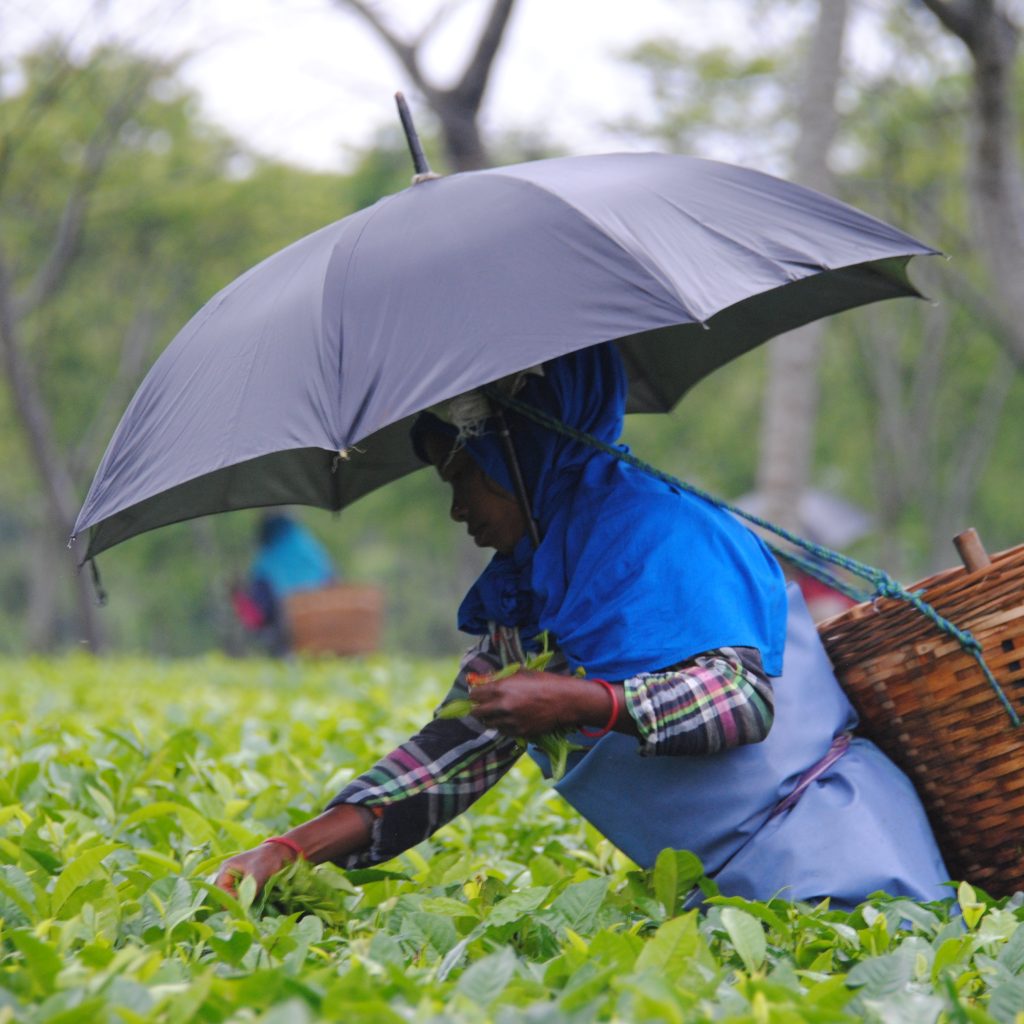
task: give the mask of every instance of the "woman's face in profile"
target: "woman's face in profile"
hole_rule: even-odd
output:
[[[468,532],[478,546],[492,548],[504,554],[509,554],[527,531],[525,519],[516,497],[487,475],[464,448],[452,453],[452,440],[439,434],[428,434],[424,441],[424,448],[442,480],[449,484],[452,490],[450,514],[453,521],[466,523]]]

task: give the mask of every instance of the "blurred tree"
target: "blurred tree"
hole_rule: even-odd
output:
[[[69,55],[55,43],[27,64],[27,86],[7,111],[0,132],[0,196],[7,211],[19,207],[16,225],[5,217],[4,238],[19,244],[0,249],[0,351],[15,413],[40,483],[45,504],[45,533],[36,536],[34,582],[29,625],[40,637],[51,631],[46,612],[53,604],[50,581],[56,577],[54,561],[47,553],[70,535],[78,504],[72,471],[58,441],[38,368],[29,351],[27,321],[42,312],[67,283],[73,263],[80,252],[87,214],[103,172],[126,127],[163,67],[139,64],[109,68],[102,99],[88,96],[79,129],[64,136],[61,155],[65,182],[59,213],[52,207],[44,213],[37,190],[39,167],[29,169],[40,141],[41,126],[66,94],[74,78]],[[76,575],[75,595],[80,639],[92,648],[100,647],[100,631],[87,581]]]
[[[0,429],[10,456],[0,492],[6,515],[1,517],[0,608],[12,617],[9,645],[39,649],[72,642],[99,645],[96,603],[87,574],[77,574],[65,549],[82,493],[118,418],[161,341],[166,341],[213,292],[271,251],[353,208],[343,180],[286,168],[254,159],[243,147],[198,120],[196,99],[174,79],[174,67],[110,48],[72,59],[64,45],[53,42],[24,59],[23,87],[0,103],[0,348],[7,387],[0,409]],[[200,636],[229,628],[219,616],[217,558],[207,557],[205,587],[181,590],[181,605],[196,610]],[[165,572],[159,589],[140,579],[131,613],[166,626],[174,616],[161,615],[160,600],[183,579]],[[103,623],[118,633],[126,625],[118,615],[104,615]],[[135,558],[161,548],[145,540]]]
[[[768,344],[768,376],[765,388],[756,483],[765,517],[784,527],[799,532],[808,528],[800,516],[801,501],[811,482],[819,389],[819,361],[825,323],[818,321],[775,339]],[[837,127],[836,99],[843,68],[843,43],[847,22],[847,0],[820,0],[817,17],[804,49],[803,73],[795,99],[798,132],[792,158],[794,180],[825,193],[832,192],[834,184],[828,162]]]
[[[1010,354],[1018,365],[1024,364],[1024,290],[1019,286],[1024,265],[1024,186],[1020,158],[1020,133],[1015,86],[1021,27],[1014,19],[1009,4],[996,0],[923,0],[924,4],[948,30],[964,43],[972,60],[972,116],[968,121],[970,162],[967,182],[972,208],[972,235],[990,273],[995,302],[1004,322],[1003,334]]]
[[[965,125],[970,118],[970,79],[949,47],[944,51],[941,28],[931,20],[901,18],[892,26],[893,62],[902,70],[916,53],[918,66],[910,80],[886,73],[861,92],[848,112],[847,146],[857,154],[856,174],[842,180],[848,197],[899,223],[915,224],[920,235],[950,255],[950,260],[919,261],[914,272],[931,304],[884,304],[845,319],[837,328],[852,344],[830,346],[825,353],[831,394],[822,428],[834,451],[845,450],[853,491],[873,495],[882,546],[879,560],[895,573],[917,575],[949,565],[954,555],[949,539],[970,523],[996,548],[1020,542],[1019,517],[1013,511],[1013,478],[1020,460],[1018,433],[1012,426],[1024,411],[1024,379],[1010,357],[1014,345],[984,263],[977,257],[970,230],[970,201],[963,184],[970,154],[963,144]],[[870,459],[860,455],[861,467],[855,467],[850,445],[837,434],[844,417],[850,434],[873,439]],[[923,54],[929,55],[930,67],[925,75]]]
[[[953,560],[950,536],[975,520],[996,546],[1019,542],[1019,522],[1006,481],[1019,461],[1019,433],[1005,428],[1021,414],[1024,382],[999,350],[1014,351],[1010,324],[988,273],[975,257],[963,180],[965,171],[964,127],[978,116],[969,107],[970,85],[940,28],[901,3],[850,5],[850,18],[869,16],[881,42],[870,62],[851,62],[837,92],[840,114],[831,151],[836,170],[827,190],[912,231],[956,257],[951,263],[916,261],[914,273],[935,303],[888,303],[836,317],[819,327],[836,340],[823,348],[826,402],[817,410],[812,481],[867,506],[877,517],[878,533],[861,544],[856,552],[902,576],[922,575]],[[788,176],[801,176],[791,160],[799,134],[800,111],[786,100],[798,92],[790,72],[802,66],[793,48],[817,3],[753,4],[764,15],[785,9],[794,15],[789,33],[762,32],[749,48],[705,50],[662,39],[650,41],[627,56],[648,75],[650,93],[660,100],[657,117],[621,126],[630,134],[655,138],[668,147],[765,167]],[[734,411],[750,408],[751,394],[765,374],[763,353],[755,353],[702,384],[673,415],[671,428],[654,422],[632,431],[687,474],[727,495],[743,491],[754,468],[749,441],[752,418]],[[1004,273],[1020,275],[1020,259],[1006,259]],[[668,430],[683,440],[685,454],[673,450]],[[838,18],[835,4],[821,14]]]
[[[766,36],[758,35],[756,39],[745,41],[743,46],[699,42],[662,37],[649,38],[625,50],[620,58],[637,68],[646,79],[654,113],[646,114],[646,107],[609,125],[613,131],[635,141],[652,142],[667,152],[688,153],[712,158],[738,161],[779,173],[786,172],[796,133],[789,107],[797,84],[792,71],[797,65],[791,43],[774,47]],[[772,5],[755,0],[753,18]],[[791,11],[795,4],[786,1],[781,7]],[[796,25],[805,21],[801,10]]]
[[[448,161],[454,171],[474,170],[492,165],[488,147],[481,135],[478,122],[479,114],[488,82],[515,0],[491,0],[480,34],[463,70],[452,85],[444,88],[428,78],[422,67],[422,54],[431,37],[445,21],[453,6],[449,3],[440,3],[421,29],[414,36],[402,35],[389,26],[377,5],[361,0],[334,0],[338,5],[354,12],[366,21],[400,63],[412,83],[428,103],[438,118]]]
[[[37,513],[42,486],[20,402],[33,393],[47,425],[41,434],[77,501],[119,414],[155,353],[215,291],[256,261],[307,231],[408,184],[409,159],[397,129],[388,130],[348,176],[315,175],[260,160],[198,118],[196,100],[175,81],[172,66],[156,67],[120,50],[71,59],[59,48],[30,56],[19,92],[0,98],[0,246],[7,317],[0,325],[7,383],[27,379],[28,386],[0,390],[0,647],[76,642],[82,634],[63,551],[66,532]],[[952,263],[921,263],[917,272],[941,305],[895,302],[834,318],[821,369],[828,400],[818,409],[813,478],[821,485],[874,505],[887,546],[857,552],[901,574],[949,563],[948,533],[974,520],[992,546],[1019,541],[1019,489],[1005,484],[1019,475],[1019,432],[1003,428],[1024,416],[1024,387],[999,350],[1013,353],[1016,318],[996,296],[986,267],[971,255],[974,239],[963,184],[967,163],[962,135],[974,86],[938,21],[889,2],[891,20],[887,62],[870,72],[854,66],[840,90],[832,191],[913,231],[957,257]],[[793,176],[799,130],[796,41],[814,22],[819,0],[774,1],[757,9],[792,13],[792,31],[783,37],[763,32],[752,51],[698,50],[660,39],[644,49],[645,68],[664,96],[661,121],[629,127],[662,145],[756,164]],[[369,496],[335,519],[315,512],[305,517],[351,577],[383,581],[389,590],[388,643],[394,648],[439,653],[453,649],[452,609],[483,560],[446,519],[443,488],[424,472]],[[172,656],[232,642],[223,591],[233,568],[246,564],[255,512],[183,524],[141,536],[104,558],[104,578],[114,597],[103,618],[113,645]],[[642,455],[727,497],[750,489],[757,470],[757,412],[768,367],[763,349],[718,372],[694,391],[672,417],[631,418],[627,433]],[[42,301],[40,284],[67,208],[80,211],[71,254]],[[117,131],[105,118],[135,73],[153,76]],[[101,167],[86,193],[86,154],[105,131],[111,135]]]

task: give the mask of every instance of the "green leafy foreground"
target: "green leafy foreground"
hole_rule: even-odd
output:
[[[258,1022],[289,1024],[317,1021],[428,1022],[749,1021],[1024,1022],[1024,899],[994,900],[963,884],[953,904],[920,905],[879,895],[851,913],[782,902],[755,903],[717,897],[690,853],[664,851],[652,871],[640,871],[574,815],[526,762],[469,813],[422,846],[379,869],[351,872],[301,863],[287,868],[258,899],[250,881],[234,900],[210,884],[222,859],[317,812],[342,784],[423,721],[447,686],[455,666],[383,660],[360,663],[282,664],[209,660],[173,664],[82,659],[0,663],[0,1022]],[[704,911],[683,909],[695,882],[709,895]]]

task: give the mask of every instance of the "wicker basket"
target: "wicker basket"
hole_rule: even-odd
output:
[[[1015,727],[973,656],[906,602],[883,598],[857,606],[819,624],[819,632],[846,690],[861,715],[863,730],[912,777],[925,805],[952,877],[972,881],[996,897],[1024,889],[1024,728]],[[990,565],[971,571],[955,567],[913,585],[942,616],[964,630],[970,630],[981,645],[986,662],[1018,714],[1024,719],[1024,544],[993,557]]]
[[[286,599],[286,614],[292,650],[300,654],[349,656],[374,652],[379,647],[384,597],[378,588],[366,585],[346,584],[315,590],[294,593]]]

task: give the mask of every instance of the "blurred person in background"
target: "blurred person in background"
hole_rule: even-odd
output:
[[[237,616],[244,628],[255,634],[268,653],[278,658],[290,653],[290,639],[285,608],[286,597],[296,592],[321,589],[337,582],[338,576],[330,555],[308,529],[286,514],[274,510],[263,515],[257,531],[257,552],[250,566],[246,583],[232,588],[232,602]]]

